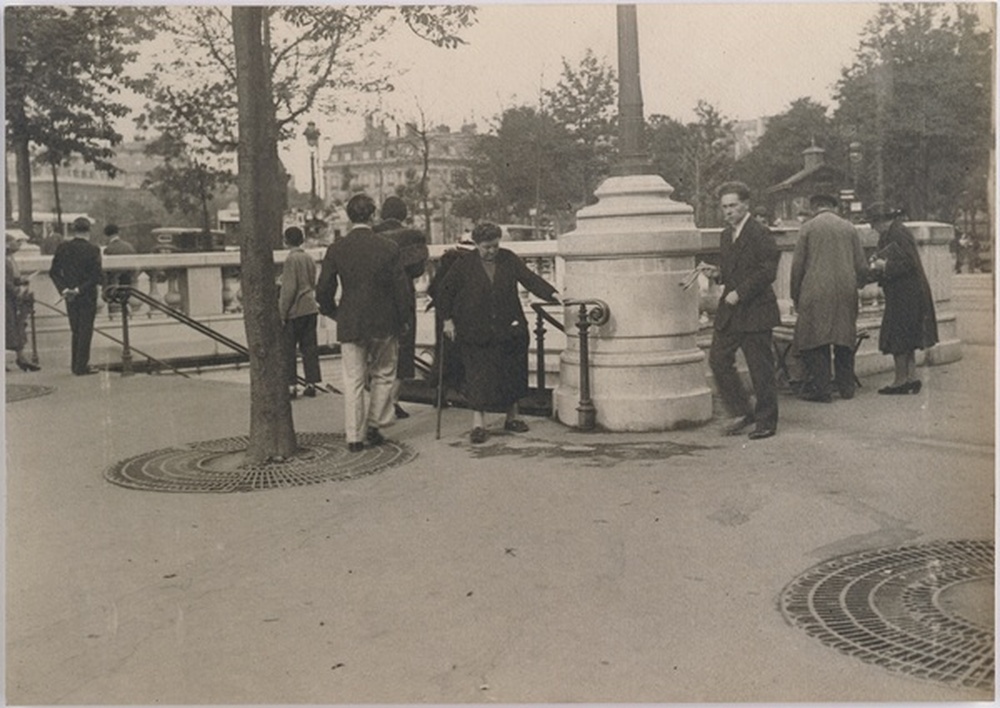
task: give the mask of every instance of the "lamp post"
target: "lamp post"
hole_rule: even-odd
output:
[[[317,197],[316,188],[316,153],[319,141],[320,133],[314,121],[309,121],[304,132],[304,136],[310,149],[310,173],[311,177],[310,200],[310,208],[315,210]]]
[[[851,172],[853,199],[850,205],[851,217],[851,221],[859,221],[862,209],[862,203],[860,199],[858,188],[860,167],[862,158],[862,146],[860,142],[856,140],[849,143],[849,159]]]
[[[305,223],[307,233],[311,238],[316,236],[317,221],[316,162],[320,132],[313,121],[309,121],[303,134],[310,149],[310,174],[311,180],[309,209]]]

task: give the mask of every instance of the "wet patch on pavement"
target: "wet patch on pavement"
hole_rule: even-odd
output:
[[[15,384],[7,383],[5,387],[5,403],[11,403],[26,400],[47,395],[53,393],[56,389],[53,387],[39,385],[23,384]]]
[[[244,456],[248,440],[245,436],[193,443],[183,446],[147,452],[114,464],[105,471],[105,479],[115,485],[136,490],[193,493],[220,493],[256,491],[309,485],[331,481],[344,481],[377,473],[412,461],[417,455],[408,445],[390,440],[379,446],[366,446],[361,452],[349,452],[344,435],[328,433],[298,433],[297,438],[299,448],[294,456],[286,460],[254,465],[245,465]]]
[[[779,602],[786,621],[842,653],[895,672],[956,687],[992,690],[994,685],[994,544],[989,541],[950,541],[866,551],[837,557],[808,570],[785,588]]]
[[[612,467],[624,462],[653,465],[675,456],[692,456],[698,452],[713,449],[705,446],[664,441],[621,442],[601,441],[573,441],[557,442],[524,436],[490,431],[490,436],[486,443],[474,445],[469,443],[467,439],[452,443],[451,447],[467,449],[475,459],[486,459],[507,456],[523,458],[563,459],[573,461],[577,466],[598,467]]]

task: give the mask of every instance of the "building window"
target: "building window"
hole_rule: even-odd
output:
[[[363,151],[362,152],[362,160],[369,160],[370,158],[370,152],[369,150],[365,150]]]
[[[381,149],[377,149],[375,152],[375,159],[382,159],[383,155],[383,153]]]

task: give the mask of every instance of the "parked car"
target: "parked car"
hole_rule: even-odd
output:
[[[218,230],[207,230],[179,227],[161,227],[150,230],[151,244],[150,251],[155,253],[225,251],[225,232]]]

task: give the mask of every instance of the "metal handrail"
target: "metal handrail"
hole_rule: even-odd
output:
[[[536,373],[539,389],[545,389],[544,343],[545,329],[544,323],[548,322],[564,333],[565,325],[554,319],[544,308],[549,307],[578,307],[578,315],[576,326],[579,332],[580,344],[580,400],[577,408],[579,429],[589,431],[596,427],[596,410],[591,399],[589,365],[589,330],[591,326],[602,326],[610,320],[610,308],[605,301],[594,298],[566,299],[561,303],[531,303],[536,315]]]
[[[121,285],[110,285],[105,290],[108,299],[122,305],[123,347],[123,374],[130,370],[131,354],[128,332],[128,299],[134,298],[174,319],[240,354],[249,358],[249,350],[245,346],[182,312],[131,286]],[[320,391],[336,393],[341,392],[329,384],[325,387],[315,387]],[[304,378],[296,375],[296,381],[302,385],[310,385]]]
[[[113,336],[104,331],[100,328],[95,326],[92,330],[97,334],[139,354],[152,362],[170,369],[175,373],[180,375],[186,378],[190,378],[186,374],[170,364],[155,358],[139,349],[134,347],[129,347],[128,343]],[[35,302],[63,316],[68,316],[67,313],[52,305],[41,300],[35,299]],[[35,324],[33,313],[31,321],[33,348],[35,345]]]

